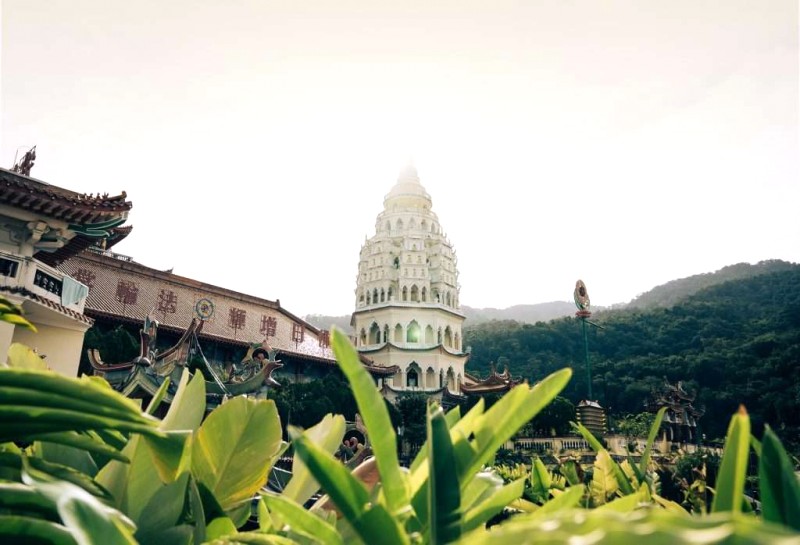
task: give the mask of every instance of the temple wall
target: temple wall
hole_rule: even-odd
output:
[[[77,376],[80,357],[85,331],[61,328],[36,323],[37,333],[19,327],[15,329],[13,341],[24,344],[34,349],[41,355],[46,356],[45,362],[50,369],[71,378]]]

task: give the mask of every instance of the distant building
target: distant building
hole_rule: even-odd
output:
[[[23,307],[26,318],[37,327],[37,333],[4,322],[0,324],[0,359],[4,360],[10,344],[18,342],[35,349],[51,369],[68,376],[76,376],[85,332],[94,322],[84,311],[89,288],[74,277],[56,268],[62,262],[94,244],[105,244],[108,248],[130,231],[122,226],[132,205],[124,192],[117,196],[81,194],[45,183],[18,172],[0,169],[0,295]],[[29,172],[30,166],[22,171]]]
[[[607,431],[607,420],[605,410],[597,401],[585,400],[581,400],[576,407],[577,421],[594,434],[600,436],[605,435]]]
[[[661,428],[663,439],[668,441],[697,443],[700,439],[697,432],[697,421],[704,415],[704,410],[695,408],[692,404],[695,400],[695,394],[687,392],[680,381],[673,385],[664,377],[662,388],[652,390],[650,399],[646,401],[645,406],[648,411],[654,413],[666,406]]]

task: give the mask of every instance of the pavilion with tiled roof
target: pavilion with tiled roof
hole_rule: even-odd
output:
[[[21,173],[0,168],[0,295],[22,306],[25,316],[38,328],[38,334],[6,323],[0,324],[0,353],[5,355],[11,343],[18,342],[30,346],[46,357],[47,364],[53,369],[73,377],[77,372],[84,333],[93,322],[83,311],[88,288],[55,267],[90,246],[105,243],[108,248],[131,229],[122,227],[132,206],[124,191],[115,196],[79,193],[49,184]]]
[[[502,373],[498,373],[492,363],[490,374],[484,379],[466,372],[465,376],[469,380],[461,385],[461,391],[466,395],[480,395],[490,393],[503,393],[508,391],[515,386],[523,382],[523,379],[519,377],[512,377],[507,366]]]

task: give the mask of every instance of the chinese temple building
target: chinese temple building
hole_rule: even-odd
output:
[[[699,438],[697,432],[697,421],[705,412],[692,406],[696,396],[688,392],[684,389],[681,381],[673,385],[664,377],[664,383],[661,388],[652,392],[651,397],[645,404],[647,411],[655,413],[663,407],[667,407],[661,426],[663,437],[666,441],[681,442],[697,442]]]
[[[0,323],[0,357],[4,358],[11,343],[21,343],[37,350],[51,369],[68,376],[77,376],[85,331],[94,323],[85,308],[89,291],[86,285],[58,267],[66,260],[92,245],[105,243],[108,248],[126,235],[130,228],[120,227],[126,220],[132,205],[124,192],[116,196],[82,194],[48,184],[29,176],[32,159],[24,168],[0,169],[0,295],[22,307],[26,317],[39,331],[33,332],[9,323]]]
[[[279,300],[271,301],[145,266],[126,256],[91,248],[61,265],[60,269],[88,287],[85,313],[106,329],[121,325],[133,330],[142,329],[143,338],[141,358],[149,358],[145,365],[158,374],[160,367],[167,367],[169,357],[177,356],[183,366],[192,357],[199,357],[215,369],[223,370],[246,360],[246,354],[261,342],[272,351],[280,363],[259,381],[254,376],[250,390],[241,384],[225,383],[225,376],[215,388],[213,377],[209,377],[207,391],[218,390],[218,394],[254,393],[272,379],[279,383],[308,381],[338,369],[330,343],[329,332],[315,327],[283,308]],[[104,376],[132,397],[145,397],[154,394],[159,377],[137,375],[136,362],[104,362],[102,354],[89,353],[93,371]],[[373,366],[365,362],[368,369],[377,377],[394,374],[395,369]],[[147,332],[143,325],[156,323],[157,331]]]
[[[469,357],[462,347],[462,327],[465,317],[460,310],[457,259],[452,245],[445,235],[436,214],[432,210],[432,200],[420,182],[416,169],[407,166],[384,199],[383,211],[377,215],[374,235],[361,247],[355,296],[355,308],[351,320],[360,354],[378,367],[397,370],[382,378],[379,384],[385,397],[392,401],[402,392],[421,392],[440,399],[445,396],[462,397],[464,384],[473,382],[464,369]]]

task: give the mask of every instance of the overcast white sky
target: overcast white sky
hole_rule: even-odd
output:
[[[38,145],[33,177],[76,191],[118,194],[125,189],[134,206],[129,222],[135,230],[114,249],[146,265],[275,301],[297,315],[352,312],[359,251],[402,167],[412,158],[459,259],[462,305],[496,307],[570,299],[576,279],[584,279],[596,306],[624,302],[664,282],[736,263],[773,259],[800,262],[800,179],[798,139],[798,2],[785,0],[421,1],[318,1],[2,0],[1,115],[0,165],[10,169],[17,153]]]

